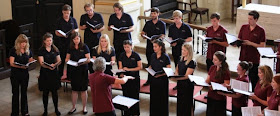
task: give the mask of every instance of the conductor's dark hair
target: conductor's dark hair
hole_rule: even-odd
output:
[[[251,11],[248,13],[248,15],[253,16],[254,19],[259,19],[259,13],[255,10]]]
[[[128,40],[124,40],[126,41],[123,41],[123,45],[128,45],[132,46],[132,41]]]
[[[71,11],[72,9],[70,5],[66,4],[62,7],[62,11]]]
[[[215,19],[220,20],[220,14],[216,12],[212,14],[211,13],[210,19],[212,19],[217,18]]]
[[[161,52],[164,53],[166,52],[165,45],[161,39],[157,39],[152,42],[156,44],[160,47],[161,47]]]
[[[152,7],[151,9],[151,13],[152,12],[160,13],[160,10],[156,7]]]

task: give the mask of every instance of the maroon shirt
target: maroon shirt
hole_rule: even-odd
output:
[[[280,58],[277,58],[276,69],[276,73],[280,73]],[[278,45],[277,55],[280,55],[280,42]]]
[[[242,40],[248,40],[255,43],[260,44],[262,42],[266,42],[265,33],[264,29],[258,25],[251,31],[250,29],[250,25],[248,24],[244,24],[246,25],[242,25],[242,26],[239,33],[238,38],[240,38]],[[249,61],[255,64],[259,64],[260,62],[260,55],[256,48],[252,46],[245,45],[241,45],[241,48],[239,60],[242,61]]]
[[[280,110],[278,108],[280,105],[280,95],[276,93],[278,92],[274,91],[273,91],[268,102],[268,108],[271,110],[278,110],[276,111]]]
[[[261,88],[262,84],[261,86],[260,81],[258,81],[256,85],[254,90],[254,94],[261,99],[267,101],[267,97],[270,97],[272,93],[273,90],[271,85],[270,84],[266,86],[263,88]],[[252,102],[254,102],[253,106],[261,106],[262,110],[267,106],[263,105],[259,102],[255,100]]]
[[[92,95],[92,100],[93,112],[98,113],[110,112],[114,110],[114,107],[112,102],[111,91],[111,84],[114,84],[115,80],[116,79],[112,76],[105,74],[106,73],[96,71],[92,74],[89,75],[89,81],[91,89]]]
[[[233,106],[237,107],[235,108],[247,107],[248,103],[248,96],[242,95],[241,97],[237,98],[232,98],[232,102]],[[237,77],[236,80],[243,81],[243,82],[247,82],[248,84],[249,80],[249,79],[247,75],[242,76],[244,77]]]
[[[215,32],[213,26],[207,28],[206,33],[207,31],[206,37],[215,37],[223,39],[220,41],[225,42],[227,41],[225,34],[226,33],[228,32],[224,27],[220,25],[216,31]],[[208,44],[207,56],[207,60],[208,59],[212,60],[213,58],[214,53],[217,51],[223,51],[225,54],[225,49],[227,48],[217,44]]]
[[[230,72],[228,71],[227,70],[223,76],[222,74],[222,77],[218,79],[215,79],[216,74],[217,70],[217,66],[216,65],[212,65],[209,70],[208,74],[210,77],[210,82],[214,82],[222,84],[223,82],[224,84],[224,80],[230,80]],[[210,99],[219,100],[226,100],[226,97],[222,95],[217,94],[217,92],[212,90],[209,90],[208,93],[208,97],[212,98]]]

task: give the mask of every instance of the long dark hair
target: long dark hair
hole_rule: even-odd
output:
[[[78,45],[78,49],[81,49],[84,45],[85,44],[81,41],[81,37],[79,33],[80,32],[73,32],[72,34],[71,32],[70,41],[70,49],[75,49],[75,45],[73,41],[74,38],[79,37],[80,39],[80,41]]]
[[[219,69],[216,73],[215,79],[219,79],[229,71],[229,69],[228,65],[226,61],[226,57],[224,53],[222,51],[218,51],[214,53],[214,54],[218,59],[221,63],[221,67]]]
[[[156,44],[160,46],[158,47],[161,47],[161,52],[164,53],[166,52],[165,45],[162,40],[158,39],[157,39],[152,42]]]
[[[55,52],[59,52],[59,50],[53,43],[53,35],[50,33],[48,32],[43,35],[42,47],[41,45],[42,48],[46,46],[44,42],[47,38],[51,38],[52,39],[52,43],[51,48],[54,49]]]
[[[252,68],[253,64],[251,63],[253,62],[241,61],[239,64],[242,69],[247,71]]]

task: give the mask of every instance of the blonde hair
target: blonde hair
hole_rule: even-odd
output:
[[[15,41],[15,43],[14,47],[16,51],[16,54],[21,56],[22,54],[20,48],[21,50],[20,45],[20,44],[26,42],[27,43],[24,49],[25,52],[28,56],[30,53],[29,48],[30,44],[29,46],[29,41],[27,36],[23,34],[20,34]]]
[[[188,52],[187,61],[185,63],[187,66],[189,63],[193,58],[193,52],[192,45],[188,44],[189,43],[184,43],[182,47],[184,47]],[[181,57],[181,61],[183,61],[184,60],[182,55]]]
[[[177,17],[182,18],[182,12],[179,10],[175,10],[173,13],[172,17]]]
[[[273,75],[273,73],[270,67],[266,65],[261,65],[263,66],[259,66],[258,68],[264,75],[263,79],[261,80],[260,81],[261,86],[262,84],[261,88],[263,88],[267,86],[268,84],[269,86],[272,81]]]
[[[106,49],[108,54],[111,54],[111,50],[112,46],[111,47],[109,36],[107,34],[103,34],[103,36],[102,34],[99,41],[99,45],[97,47],[96,45],[97,53],[98,54],[100,54],[102,50],[101,43],[101,39],[103,39],[103,38],[107,41],[108,45],[107,43],[107,48]]]

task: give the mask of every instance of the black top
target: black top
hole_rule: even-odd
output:
[[[141,61],[141,59],[138,53],[137,53],[133,51],[132,52],[132,53],[130,57],[127,57],[126,53],[125,52],[121,53],[120,58],[119,62],[120,61],[122,62],[122,66],[125,67],[130,68],[134,68],[138,66],[137,62],[140,61]],[[129,71],[128,70],[127,75],[130,75],[136,77],[140,77],[139,72],[140,71]]]
[[[196,62],[192,60],[186,65],[185,63],[186,61],[179,60],[178,63],[178,75],[185,75],[188,68],[190,68],[195,69],[196,67]]]
[[[29,52],[29,56],[27,53],[25,53],[21,55],[17,55],[16,53],[16,49],[14,47],[10,50],[9,55],[10,57],[14,57],[15,58],[14,61],[15,62],[22,64],[27,64],[29,62],[29,58],[33,57],[33,55],[31,51],[29,49],[30,54]],[[28,73],[28,69],[23,69],[19,68],[11,67],[11,76],[21,76],[16,74],[19,72],[23,72]]]
[[[87,28],[85,29],[84,36],[84,40],[87,45],[89,45],[89,46],[90,48],[95,46],[97,45],[90,46],[89,44],[93,41],[96,40],[98,41],[101,35],[101,32],[95,33],[93,33],[90,29],[90,28],[86,22],[88,21],[89,23],[93,25],[102,24],[104,25],[104,23],[102,15],[96,12],[94,12],[94,14],[92,18],[89,18],[88,14],[83,14],[80,19],[80,26],[85,25],[87,25]],[[98,45],[98,42],[97,43]]]
[[[101,51],[101,52],[99,55],[97,52],[97,47],[94,47],[92,51],[92,56],[95,56],[96,58],[101,56],[101,57],[105,58],[106,62],[110,62],[111,61],[111,57],[115,56],[115,51],[113,47],[111,47],[111,54],[108,54],[106,49],[106,51]]]
[[[52,47],[49,53],[44,46],[39,49],[38,56],[43,56],[44,60],[44,62],[49,63],[47,64],[52,64],[56,63],[56,58],[59,54],[59,52],[56,52]]]
[[[150,37],[154,35],[156,35],[165,34],[166,32],[166,26],[164,22],[160,20],[157,20],[159,21],[155,24],[151,21],[153,20],[149,20],[149,22],[148,20],[144,26],[143,30],[146,34],[149,38]],[[147,47],[152,48],[153,45],[152,44],[148,39],[147,41]]]
[[[63,18],[63,17],[58,18],[56,25],[56,30],[60,30],[66,33],[67,32],[68,32],[72,29],[77,29],[78,27],[76,20],[76,19],[70,16],[69,20],[67,23]],[[60,40],[65,40],[63,41],[69,42],[68,45],[70,42],[70,36],[68,36],[68,41],[66,41],[64,37],[60,37]],[[62,42],[61,44],[64,44],[62,43],[66,44],[67,43]]]
[[[163,67],[167,67],[165,66],[170,65],[170,59],[168,55],[164,53],[158,58],[157,59],[156,53],[154,53],[151,55],[151,59],[150,60],[152,69],[157,72],[162,71],[163,71]]]
[[[180,49],[182,45],[183,44],[185,39],[189,37],[192,37],[192,34],[190,26],[184,23],[183,22],[180,28],[178,28],[177,29],[176,24],[172,24],[169,28],[169,32],[168,37],[172,37],[170,38],[175,39],[181,38],[182,39],[178,41],[176,46],[172,47],[173,49],[173,50],[172,54],[177,53],[179,56],[181,51],[178,51],[178,49]]]
[[[89,50],[88,46],[85,44],[84,45],[82,48],[78,49],[68,49],[67,53],[70,54],[70,60],[78,62],[76,61],[80,60],[78,59],[85,58],[85,54],[90,53]]]
[[[126,13],[123,13],[121,18],[119,20],[117,17],[115,13],[111,15],[109,19],[108,26],[113,25],[115,25],[113,26],[117,28],[124,27],[129,27],[134,25],[133,21],[130,15]],[[131,40],[131,35],[130,31],[129,33],[120,33],[119,31],[115,31],[114,29],[114,37],[113,44],[116,45],[122,45],[124,40]]]

